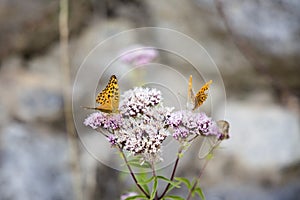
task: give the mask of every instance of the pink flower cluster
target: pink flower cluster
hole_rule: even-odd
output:
[[[182,110],[180,111],[174,112],[167,118],[166,123],[169,126],[173,129],[173,137],[177,140],[184,140],[188,138],[188,137],[192,135],[213,136],[219,136],[220,132],[218,127],[216,123],[204,113],[195,113],[191,111],[187,110]]]
[[[163,142],[170,134],[165,126],[165,116],[169,116],[173,108],[165,107],[161,104],[162,97],[161,92],[155,89],[145,88],[135,88],[126,92],[125,92],[120,103],[119,113],[111,113],[109,114],[101,112],[97,112],[93,113],[85,119],[84,124],[94,129],[103,128],[109,131],[110,135],[107,137],[112,146],[116,146],[129,152],[135,155],[142,155],[145,161],[156,161],[160,160],[161,147]]]
[[[111,130],[115,130],[119,128],[120,127],[122,123],[122,119],[120,114],[110,115],[106,113],[100,112],[96,112],[92,114],[84,120],[84,125],[89,126],[94,129],[101,127],[105,129]]]

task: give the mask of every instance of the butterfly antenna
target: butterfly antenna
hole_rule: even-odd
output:
[[[96,108],[84,106],[80,106],[80,107],[85,109],[96,110]]]

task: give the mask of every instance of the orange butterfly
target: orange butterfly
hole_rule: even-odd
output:
[[[96,103],[99,103],[100,105],[94,108],[90,107],[83,107],[89,109],[99,110],[103,112],[110,113],[114,113],[118,112],[119,102],[119,90],[118,81],[115,75],[112,75],[106,87],[98,94],[96,99]]]
[[[208,81],[205,85],[204,84],[201,88],[197,93],[196,96],[194,95],[192,87],[192,75],[190,75],[188,87],[188,106],[186,107],[193,109],[191,110],[195,110],[201,106],[207,98],[209,94],[205,93],[209,88],[209,87],[212,82],[212,80]],[[193,107],[193,108],[190,106],[191,104]]]

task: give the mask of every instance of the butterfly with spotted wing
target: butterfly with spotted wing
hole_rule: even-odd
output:
[[[119,102],[119,90],[118,81],[115,75],[112,75],[106,87],[97,95],[96,99],[96,103],[100,104],[99,106],[95,107],[85,107],[83,108],[90,109],[99,110],[103,112],[110,113],[116,113],[118,112]]]
[[[198,94],[194,95],[192,85],[192,75],[190,75],[188,87],[188,105],[187,107],[192,109],[193,111],[200,107],[205,101],[207,99],[208,95],[206,92],[209,88],[209,87],[212,82],[212,80],[209,81],[201,87],[201,89],[196,93]]]

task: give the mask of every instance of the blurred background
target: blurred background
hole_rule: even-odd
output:
[[[295,0],[252,0],[248,1],[232,0],[223,1],[219,0],[168,0],[162,1],[140,0],[69,0],[69,39],[70,73],[62,67],[67,63],[60,55],[66,56],[60,47],[67,37],[62,37],[63,31],[59,29],[60,2],[56,0],[0,0],[0,114],[0,200],[69,200],[73,199],[104,200],[118,199],[131,183],[131,179],[120,179],[119,172],[100,163],[88,153],[70,127],[70,120],[64,115],[70,111],[65,109],[69,102],[68,91],[70,91],[68,76],[72,85],[79,67],[90,50],[100,42],[122,31],[140,27],[163,27],[182,32],[202,44],[216,63],[222,75],[226,90],[226,102],[219,102],[226,105],[225,119],[230,122],[232,138],[224,143],[206,170],[201,183],[208,199],[220,199],[295,200],[300,199],[300,131],[299,127],[300,69],[300,2]],[[195,147],[185,156],[177,175],[192,178],[197,173],[203,161],[194,158],[199,148]],[[85,134],[85,138],[93,143],[98,152],[109,157],[109,152],[104,151],[91,134]],[[171,66],[183,66],[167,57],[161,54],[160,59]],[[138,44],[145,39],[133,35],[131,39]],[[97,57],[93,57],[91,61],[100,67],[102,61]],[[192,72],[183,69],[182,72],[186,78]],[[148,79],[155,78],[153,72],[145,75]],[[176,84],[176,80],[170,76],[166,76],[170,82]],[[194,85],[194,90],[200,88],[200,83]],[[84,110],[82,114],[83,119],[88,113]],[[162,38],[155,39],[163,42]]]

